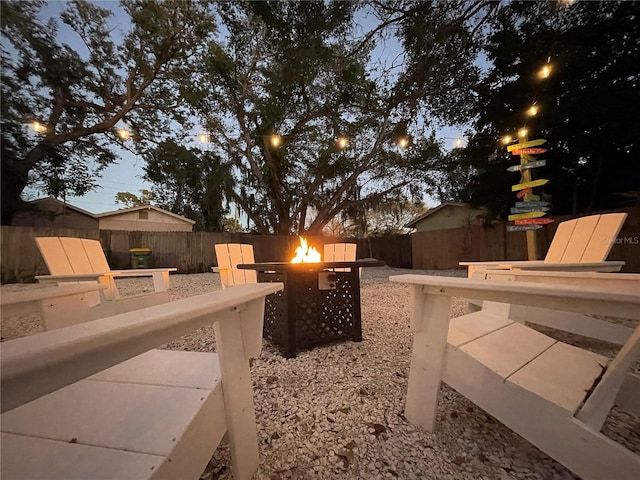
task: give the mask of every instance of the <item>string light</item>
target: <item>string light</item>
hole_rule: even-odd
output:
[[[503,144],[507,145],[513,141],[513,138],[509,135],[505,135],[501,140]]]
[[[36,132],[39,133],[43,133],[47,131],[47,127],[38,121],[33,121],[31,124],[32,129]]]
[[[400,137],[397,142],[398,146],[402,149],[408,147],[409,143],[409,141],[407,137]]]
[[[459,138],[456,138],[454,144],[454,148],[461,148],[463,144],[463,140],[461,137],[457,137]]]
[[[338,138],[337,143],[337,144],[341,150],[347,147],[349,143],[348,138],[343,136]]]
[[[282,142],[282,139],[280,135],[274,134],[270,137],[270,142],[272,146],[276,148],[280,146]]]
[[[127,140],[131,138],[131,133],[125,128],[121,128],[117,131],[117,135],[123,140]]]
[[[208,133],[204,132],[203,132],[198,135],[198,138],[201,143],[208,143],[210,138]]]
[[[543,66],[539,72],[538,71],[538,76],[543,79],[545,79],[549,77],[551,73],[551,65],[547,63],[547,65]]]
[[[518,136],[521,138],[525,138],[528,134],[528,129],[523,127],[524,128],[519,129],[518,132]]]
[[[539,109],[537,105],[533,105],[527,110],[527,114],[530,116],[534,116],[538,114]]]

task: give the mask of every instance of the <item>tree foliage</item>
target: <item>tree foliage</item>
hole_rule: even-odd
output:
[[[515,198],[509,187],[518,181],[517,174],[505,172],[506,166],[516,163],[495,140],[526,125],[530,138],[547,138],[546,166],[533,172],[539,178],[547,178],[551,181],[541,192],[553,201],[553,214],[586,213],[620,206],[621,193],[639,193],[640,177],[637,160],[640,155],[640,120],[636,113],[640,107],[639,84],[640,72],[640,5],[636,2],[578,2],[562,8],[562,2],[513,2],[504,7],[496,18],[485,48],[491,67],[485,80],[476,86],[479,99],[475,134],[465,152],[477,174],[460,194],[461,199],[490,206],[494,212],[504,217]],[[536,77],[536,72],[548,61],[553,70],[545,81]],[[532,118],[525,117],[525,111],[533,102],[539,106],[540,113]]]
[[[384,201],[421,197],[436,186],[435,172],[440,168],[441,148],[430,131],[439,122],[462,121],[470,100],[470,86],[479,73],[473,62],[475,55],[474,28],[483,21],[481,13],[491,11],[491,5],[479,2],[375,2],[361,9],[357,2],[256,2],[219,4],[220,21],[228,32],[226,43],[210,43],[202,74],[192,76],[190,100],[210,135],[212,146],[232,167],[235,184],[230,196],[248,215],[257,230],[263,233],[319,232],[335,216],[344,213],[355,218]],[[406,47],[397,63],[378,65],[372,54],[374,47],[387,36],[397,39]],[[357,35],[353,28],[359,20],[374,20],[374,26]],[[406,136],[413,138],[409,149],[399,150],[395,141]],[[282,143],[276,147],[270,143],[271,135],[279,133]],[[340,136],[349,139],[346,148],[336,146]]]
[[[217,154],[193,148],[189,149],[168,139],[145,156],[146,161],[144,179],[153,184],[152,190],[155,201],[158,205],[174,213],[183,215],[196,221],[198,228],[205,230],[222,231],[224,224],[224,216],[228,211],[227,200],[233,182],[229,165],[225,164]]]
[[[34,184],[53,194],[68,192],[79,196],[96,187],[96,175],[118,158],[112,147],[122,141],[116,134],[117,126],[127,126],[134,135],[138,152],[171,130],[171,118],[186,123],[185,112],[179,99],[181,80],[191,72],[203,42],[216,32],[208,12],[208,3],[192,1],[170,2],[127,0],[120,2],[126,18],[121,26],[129,29],[123,33],[109,26],[110,11],[96,4],[78,0],[66,3],[59,19],[78,36],[86,51],[80,52],[58,39],[59,25],[54,19],[41,20],[44,1],[1,1],[2,43],[2,205],[2,223],[7,223],[21,204],[20,195],[27,185]],[[40,132],[31,132],[28,125],[37,120]]]
[[[151,205],[155,198],[154,193],[150,191],[145,189],[140,189],[140,196],[129,192],[118,192],[115,197],[115,203],[122,204],[125,208],[129,208],[141,206]]]

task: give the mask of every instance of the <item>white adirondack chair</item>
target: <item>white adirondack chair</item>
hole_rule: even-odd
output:
[[[356,261],[357,244],[353,243],[334,243],[332,244],[325,244],[323,252],[323,261],[329,262],[334,261]],[[337,268],[333,271],[348,271],[348,268]],[[358,269],[361,275],[362,268]]]
[[[627,213],[611,213],[613,214],[594,215],[566,221],[559,224],[544,260],[536,261],[505,261],[483,262],[460,262],[459,265],[468,267],[468,278],[489,269],[516,270],[596,271],[605,272],[612,272],[619,271],[625,263],[621,261],[605,261],[624,222],[627,217]]]
[[[219,272],[223,289],[229,286],[257,282],[257,273],[253,270],[242,270],[235,268],[239,264],[244,264],[255,263],[254,258],[253,246],[249,244],[232,244],[216,244],[215,249],[218,266],[211,269],[215,272]]]
[[[279,282],[239,286],[115,316],[4,342],[1,351],[1,383],[2,395],[0,476],[4,479],[198,479],[226,433],[229,439],[234,479],[250,479],[257,469],[259,458],[249,358],[259,356],[262,343],[262,327],[265,296],[284,288]],[[189,352],[151,349],[213,322],[215,330],[217,353]]]
[[[627,372],[640,355],[640,325],[634,332],[613,360],[560,342],[507,318],[503,306],[507,304],[542,305],[554,309],[640,320],[640,295],[562,285],[521,282],[511,283],[421,275],[390,276],[390,281],[414,284],[412,329],[415,334],[404,416],[412,423],[433,432],[441,380],[521,436],[586,480],[610,478],[620,480],[640,478],[640,456],[599,432],[611,407],[616,404],[640,414],[640,382],[638,377]],[[451,297],[475,298],[487,301],[483,310],[449,320]]]
[[[174,268],[138,269],[119,271],[111,271],[99,241],[95,240],[66,237],[40,237],[35,240],[51,275],[36,276],[38,280],[44,282],[69,282],[98,281],[107,287],[94,302],[93,317],[99,318],[168,302],[169,272],[178,270]],[[124,297],[120,296],[114,278],[125,277],[149,276],[153,278],[154,292]]]

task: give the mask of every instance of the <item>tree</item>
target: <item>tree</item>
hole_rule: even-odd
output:
[[[127,148],[115,129],[126,125],[131,131],[139,151],[171,130],[171,119],[188,124],[179,98],[181,79],[188,76],[198,62],[197,54],[215,31],[215,25],[208,11],[208,3],[192,1],[166,2],[123,0],[121,6],[130,23],[128,31],[120,38],[117,31],[106,24],[112,12],[95,4],[79,0],[67,3],[59,19],[79,37],[86,51],[85,56],[57,39],[58,25],[55,20],[40,21],[40,10],[45,2],[1,1],[2,47],[2,147],[1,193],[2,223],[8,223],[21,204],[20,196],[26,186],[35,184],[55,193],[81,195],[95,187],[97,175],[118,157],[111,148],[116,142]],[[29,131],[30,123],[36,131]]]
[[[426,212],[428,209],[424,203],[420,202],[395,202],[391,203],[386,203],[369,213],[368,218],[368,234],[376,236],[399,235],[399,234],[408,233],[409,229],[405,228],[405,225]]]
[[[503,218],[515,200],[509,186],[518,181],[517,175],[504,171],[508,165],[516,163],[496,141],[501,136],[526,124],[530,137],[547,139],[546,167],[533,172],[539,177],[551,180],[541,191],[553,202],[552,214],[578,214],[620,206],[620,194],[626,192],[637,194],[640,177],[637,160],[640,155],[640,121],[636,113],[640,107],[638,88],[640,72],[640,5],[636,2],[578,2],[563,8],[559,2],[511,2],[496,17],[486,48],[491,67],[485,80],[477,85],[479,99],[475,126],[476,134],[470,141],[466,154],[467,166],[477,170],[477,174],[463,194],[463,200],[490,205]],[[534,75],[548,60],[552,73],[544,82]],[[541,110],[537,116],[527,119],[524,113],[535,101]]]
[[[196,149],[189,149],[170,140],[165,140],[157,148],[145,155],[146,161],[144,179],[152,183],[152,191],[157,204],[176,214],[183,215],[196,221],[198,228],[211,231],[223,231],[224,216],[228,211],[228,207],[225,203],[233,184],[229,165],[224,164],[217,154]]]
[[[140,190],[140,196],[134,194],[129,192],[118,192],[115,197],[115,202],[123,205],[127,208],[150,205],[155,198],[155,194],[151,191],[144,189]]]
[[[231,167],[236,181],[230,198],[244,210],[260,233],[320,232],[339,213],[362,219],[365,211],[390,199],[421,198],[424,192],[436,187],[433,174],[443,157],[433,135],[426,134],[439,121],[464,121],[471,101],[470,88],[479,71],[474,65],[476,27],[483,22],[482,12],[492,11],[491,4],[479,2],[374,2],[358,15],[377,15],[379,24],[360,38],[352,33],[358,2],[310,2],[252,2],[219,4],[220,20],[229,34],[226,44],[211,43],[202,74],[192,75],[189,100],[210,134],[211,145]],[[405,60],[378,72],[370,54],[376,42],[387,35],[395,35],[403,41]],[[397,147],[398,139],[412,137],[411,145],[403,151]]]

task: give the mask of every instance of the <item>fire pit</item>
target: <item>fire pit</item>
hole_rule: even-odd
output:
[[[286,358],[294,358],[298,349],[311,347],[336,341],[350,339],[357,342],[362,341],[359,269],[363,267],[384,266],[384,262],[376,260],[358,260],[345,262],[318,262],[307,263],[274,262],[236,265],[238,269],[247,269],[256,270],[258,282],[282,282],[285,286],[283,291],[267,296],[265,304],[264,335],[281,349]]]

